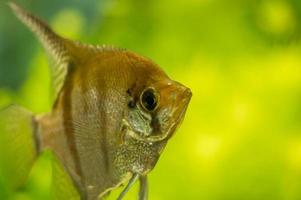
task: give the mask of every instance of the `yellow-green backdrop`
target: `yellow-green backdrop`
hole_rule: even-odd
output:
[[[94,44],[111,44],[129,49],[154,60],[174,79],[190,87],[193,93],[192,99],[182,126],[170,141],[157,165],[150,175],[150,200],[178,199],[205,200],[296,200],[301,199],[301,0],[89,0],[85,1],[77,0],[21,0],[17,1],[29,10],[47,20],[56,31],[68,38]],[[42,48],[32,35],[11,13],[4,1],[0,1],[0,106],[17,103],[37,113],[46,112],[51,108],[48,95],[50,80],[47,65],[47,59]],[[43,155],[35,165],[25,186],[15,193],[8,188],[9,181],[0,175],[0,199],[24,200],[39,199],[51,199],[50,191],[51,171],[49,156]],[[137,187],[125,199],[135,199]],[[113,192],[112,198],[121,190]]]

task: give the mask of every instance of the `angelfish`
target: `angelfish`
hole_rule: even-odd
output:
[[[26,11],[15,3],[8,3],[15,14],[38,38],[54,62],[51,67],[53,81],[54,100],[51,113],[35,115],[19,106],[10,106],[2,111],[0,120],[2,123],[1,134],[10,134],[17,138],[21,137],[27,140],[24,148],[31,149],[31,154],[22,160],[24,174],[28,174],[32,165],[39,155],[46,149],[50,149],[59,160],[80,195],[80,198],[89,200],[102,199],[112,190],[123,185],[127,185],[117,199],[122,199],[133,183],[140,180],[139,200],[147,200],[148,190],[147,175],[155,166],[165,146],[183,119],[192,94],[190,89],[168,77],[164,71],[156,64],[150,60],[128,50],[105,46],[98,46],[88,45],[66,39],[58,35],[44,22]]]

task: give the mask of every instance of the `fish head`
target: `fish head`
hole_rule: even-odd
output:
[[[178,82],[168,79],[156,83],[152,88],[152,86],[145,89],[142,93],[140,99],[140,103],[145,110],[149,110],[146,108],[150,103],[152,106],[153,99],[152,95],[156,96],[157,102],[156,101],[157,106],[154,110],[152,114],[152,119],[151,124],[152,130],[151,134],[146,136],[146,139],[150,141],[158,141],[168,139],[172,136],[183,120],[189,103],[192,95],[191,90]]]
[[[148,142],[156,142],[168,139],[173,135],[176,129],[182,122],[188,105],[192,94],[190,89],[175,81],[168,79],[164,79],[144,86],[136,96],[136,101],[129,101],[129,110],[127,118],[127,122],[132,131],[131,134],[135,139]]]
[[[128,96],[127,112],[123,119],[123,132],[122,137],[126,148],[131,151],[131,154],[135,154],[137,159],[134,159],[132,163],[132,171],[135,173],[146,174],[154,167],[168,140],[172,136],[183,120],[184,116],[192,95],[191,90],[183,85],[170,79],[160,68],[160,67],[150,61],[142,61],[140,60],[133,63],[134,80],[131,87],[127,90]],[[129,155],[126,159],[131,160],[132,155]]]
[[[128,114],[125,120],[132,131],[132,136],[138,140],[150,142],[157,142],[170,138],[182,121],[191,98],[192,94],[190,89],[178,82],[171,80],[159,66],[149,60],[140,58],[141,59],[135,59],[132,63],[132,69],[134,80],[131,87],[127,91],[129,96],[128,107]]]

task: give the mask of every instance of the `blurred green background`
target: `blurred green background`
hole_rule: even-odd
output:
[[[297,200],[301,198],[301,0],[129,0],[53,0],[49,1],[27,0],[19,0],[19,4],[48,21],[57,32],[69,38],[92,44],[111,44],[129,49],[154,60],[174,79],[190,87],[193,92],[193,97],[182,126],[170,141],[157,165],[150,175],[150,200],[178,199],[205,200]],[[49,111],[51,107],[49,99],[50,80],[47,65],[47,59],[42,48],[33,36],[13,15],[4,2],[0,1],[0,107],[13,102],[39,113]],[[0,176],[0,199],[26,200],[35,199],[50,199],[51,167],[49,156],[45,154],[36,163],[24,188],[17,192],[12,192],[8,186],[10,181]],[[125,199],[135,199],[137,187]],[[114,199],[120,190],[113,192],[109,199]]]

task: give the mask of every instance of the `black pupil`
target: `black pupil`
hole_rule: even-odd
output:
[[[142,97],[142,101],[143,105],[147,110],[151,111],[155,109],[157,104],[156,99],[156,98],[153,91],[151,90],[147,90],[143,93]]]

